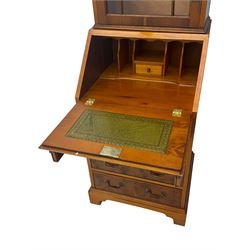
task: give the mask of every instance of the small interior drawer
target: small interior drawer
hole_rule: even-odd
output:
[[[121,174],[137,177],[141,178],[160,182],[172,185],[175,185],[176,176],[172,175],[153,171],[142,169],[130,167],[124,165],[114,164],[102,161],[95,160],[91,160],[91,164],[93,168]]]
[[[110,192],[129,196],[141,199],[159,203],[176,207],[180,207],[181,199],[181,190],[169,187],[159,186],[161,185],[147,183],[142,181],[138,181],[111,175],[94,172],[93,175],[94,180],[95,188],[98,189]]]
[[[161,65],[156,65],[144,64],[136,63],[135,65],[135,69],[136,73],[135,71],[136,74],[149,75],[161,76],[163,72],[163,66]]]

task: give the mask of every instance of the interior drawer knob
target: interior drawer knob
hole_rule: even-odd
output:
[[[151,68],[147,68],[147,72],[150,73],[151,72]]]

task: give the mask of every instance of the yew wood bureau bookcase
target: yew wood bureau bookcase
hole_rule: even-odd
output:
[[[40,148],[49,150],[54,161],[58,162],[64,154],[70,154],[87,158],[91,183],[89,194],[90,202],[99,205],[104,201],[109,200],[120,202],[160,212],[172,218],[175,224],[185,225],[187,212],[194,156],[192,149],[193,139],[206,58],[211,20],[208,16],[210,1],[174,0],[141,0],[135,1],[101,0],[94,0],[95,26],[89,31],[75,98],[77,103],[61,122],[42,144]]]

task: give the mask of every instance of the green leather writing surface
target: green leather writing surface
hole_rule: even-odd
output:
[[[172,127],[172,121],[148,118],[137,116],[127,115],[86,109],[81,115],[74,125],[69,131],[66,136],[78,139],[87,140],[100,143],[134,148],[142,150],[147,150],[156,152],[165,153],[167,149],[168,142]]]

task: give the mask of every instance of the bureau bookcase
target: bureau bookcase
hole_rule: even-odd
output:
[[[75,98],[77,103],[57,127],[42,144],[39,148],[49,150],[54,161],[58,162],[64,154],[70,154],[87,158],[91,183],[89,194],[90,202],[99,205],[104,201],[109,200],[116,201],[160,212],[172,218],[175,224],[185,225],[186,219],[194,156],[192,149],[194,133],[208,45],[210,21],[208,15],[209,1],[167,1],[163,0],[151,1],[93,1],[96,25],[89,31]],[[199,12],[192,13],[195,5]],[[138,20],[144,19],[143,26]],[[178,20],[188,20],[183,23]],[[156,7],[152,8],[152,1]],[[194,18],[200,22],[193,22]]]

